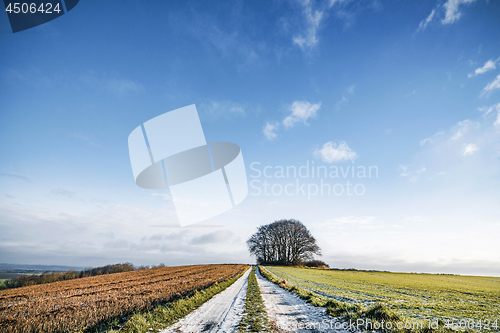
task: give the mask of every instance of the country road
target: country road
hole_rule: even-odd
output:
[[[347,332],[344,330],[333,330],[335,319],[327,315],[324,308],[315,307],[307,303],[294,294],[281,288],[263,277],[257,269],[256,273],[257,279],[267,311],[268,317],[274,332]]]
[[[247,280],[252,268],[250,268],[240,278],[224,291],[216,295],[197,309],[180,320],[176,323],[160,333],[197,333],[203,332],[212,333],[230,333],[237,332],[239,323],[241,319],[244,308],[247,288]]]
[[[336,322],[325,313],[325,309],[312,306],[301,299],[296,295],[281,288],[261,276],[257,269],[256,276],[266,308],[270,324],[273,332],[283,333],[294,332],[339,332],[344,330],[336,330],[326,327],[326,323]],[[177,322],[160,333],[198,333],[202,332],[213,333],[231,333],[238,332],[238,325],[242,317],[245,303],[248,279],[251,269],[249,269],[235,283]],[[304,327],[309,324],[317,324],[309,328]]]

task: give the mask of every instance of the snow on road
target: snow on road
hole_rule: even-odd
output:
[[[264,278],[256,271],[257,279],[266,308],[268,316],[274,332],[330,332],[345,333],[347,330],[335,329],[336,320],[327,315],[324,308],[315,307],[307,303],[296,295],[283,289]],[[248,280],[251,268],[232,285],[174,324],[160,333],[198,333],[202,332],[213,333],[231,333],[238,332],[238,326],[244,310]]]
[[[269,320],[273,327],[275,332],[346,332],[346,330],[339,329],[335,329],[336,320],[327,315],[324,308],[315,307],[307,303],[296,295],[279,287],[275,284],[262,277],[258,271],[256,271],[257,279],[266,308]]]
[[[251,269],[248,269],[245,274],[224,291],[216,295],[197,309],[189,314],[179,321],[160,333],[198,333],[203,332],[212,333],[230,333],[237,332],[239,323],[241,319],[245,303],[247,289],[248,279]]]

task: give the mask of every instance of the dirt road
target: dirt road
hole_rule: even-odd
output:
[[[325,309],[312,306],[294,294],[285,290],[263,278],[257,269],[256,273],[257,279],[266,308],[268,316],[274,332],[284,333],[289,332],[347,332],[344,330],[335,330],[333,325],[336,321],[325,313]],[[244,307],[250,268],[242,277],[224,291],[214,297],[197,309],[161,333],[198,333],[202,332],[223,333],[231,333],[238,332],[238,325],[241,319]]]
[[[307,303],[296,295],[283,289],[261,276],[257,271],[257,279],[266,307],[269,320],[275,332],[347,332],[344,330],[335,330],[334,327],[335,320],[331,317],[327,315],[324,308],[315,307]]]
[[[237,332],[239,323],[244,309],[244,304],[246,296],[248,275],[250,274],[251,268],[232,285],[225,290],[218,294],[191,313],[167,329],[160,332],[163,333],[198,333],[202,332],[225,333],[230,333]]]

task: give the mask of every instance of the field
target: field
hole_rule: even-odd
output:
[[[243,265],[199,265],[193,266],[167,267],[98,276],[19,288],[0,291],[0,326],[3,332],[53,332],[89,329],[107,320],[152,308],[159,304],[165,303],[186,295],[196,290],[204,289],[216,283],[224,281],[244,271],[249,266]]]
[[[21,273],[16,273],[0,272],[0,281],[2,281],[15,278],[18,277],[26,275],[30,275],[31,274]]]
[[[27,275],[29,274],[21,273],[0,272],[0,286],[3,285],[4,282],[10,279],[11,279],[22,276]]]
[[[462,320],[486,321],[500,325],[500,277],[488,277],[445,275],[400,273],[322,270],[314,269],[272,266],[266,268],[278,278],[287,280],[289,283],[324,296],[348,303],[362,303],[366,305],[381,303],[385,304],[404,318],[421,319]]]
[[[16,273],[4,272],[0,272],[0,285],[4,283],[6,281],[10,279],[27,275],[33,275],[35,274],[21,273]]]

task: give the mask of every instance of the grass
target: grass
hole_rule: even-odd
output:
[[[11,279],[15,277],[27,276],[34,275],[39,276],[37,275],[41,275],[44,273],[31,273],[33,272],[27,273],[19,273],[3,272],[4,271],[0,272],[0,280],[5,279]]]
[[[303,288],[339,301],[367,306],[379,303],[383,303],[401,316],[417,319],[434,320],[478,320],[500,321],[500,277],[488,277],[424,274],[375,272],[319,270],[287,267],[269,267],[270,271],[279,278],[286,279],[291,283]]]
[[[239,332],[270,332],[269,324],[265,307],[257,281],[255,273],[255,267],[252,267],[252,270],[248,278],[248,285],[245,304],[245,308],[242,319],[239,324]]]
[[[32,275],[40,275],[39,273],[33,274],[35,273],[12,273],[0,272],[0,290],[8,288],[6,286],[6,282],[13,279],[17,277],[20,277]]]
[[[113,319],[104,324],[85,332],[121,332],[125,333],[158,331],[166,328],[196,309],[211,298],[224,290],[231,285],[245,273],[243,272],[231,278],[219,283],[216,283],[209,287],[203,290],[196,291],[186,297],[161,305],[150,311],[143,311],[134,313],[127,319],[125,323],[120,324],[120,318]]]
[[[482,318],[481,325],[472,326],[467,328],[465,323],[460,327],[454,326],[464,331],[498,331],[498,327],[491,324],[500,319],[498,304],[500,300],[495,282],[499,278],[466,277],[423,274],[403,274],[397,273],[329,271],[303,268],[285,267],[267,267],[261,270],[262,274],[271,281],[292,292],[313,305],[326,307],[327,313],[343,321],[369,320],[373,322],[390,322],[394,328],[385,330],[396,332],[429,332],[429,321],[439,327],[432,332],[454,332],[445,320],[455,317],[438,317],[446,313],[455,315],[462,310],[467,315],[478,314],[475,324]],[[397,324],[411,323],[412,329],[397,329]],[[419,303],[419,296],[426,295],[426,304]],[[472,299],[473,292],[477,293],[475,302],[470,302],[466,308],[467,301]],[[485,329],[485,318],[490,318],[489,329]],[[429,309],[437,309],[429,314]],[[462,302],[456,301],[462,296]],[[415,294],[416,300],[410,297]]]

